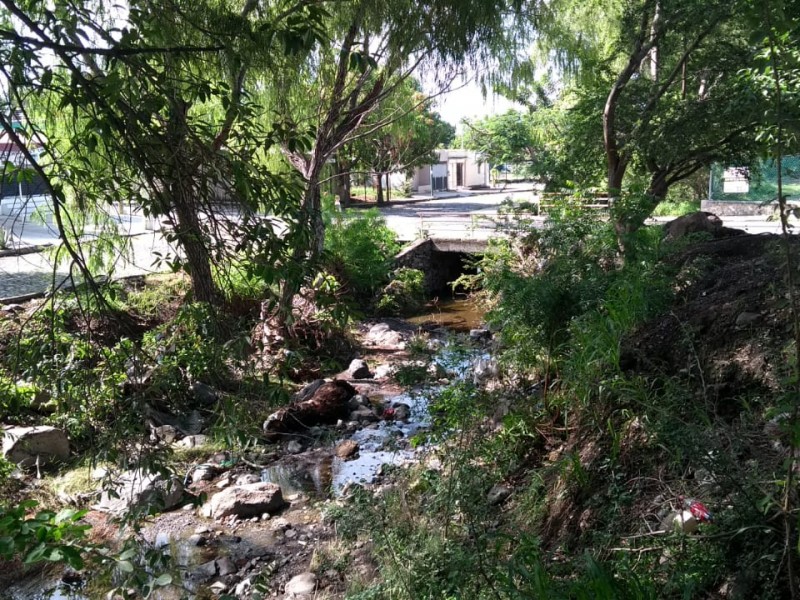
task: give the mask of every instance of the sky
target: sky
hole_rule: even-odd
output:
[[[505,98],[489,94],[485,99],[478,85],[473,82],[470,82],[438,97],[434,101],[434,108],[444,120],[456,126],[459,133],[461,128],[460,123],[463,118],[478,118],[504,112],[512,108],[520,108]]]

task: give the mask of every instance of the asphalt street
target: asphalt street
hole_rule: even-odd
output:
[[[399,202],[381,209],[390,228],[394,230],[401,241],[411,241],[423,234],[435,237],[454,239],[487,239],[498,235],[495,224],[501,203],[508,198],[516,202],[531,200],[537,192],[529,188],[515,187],[493,193],[473,193],[463,196]],[[0,256],[0,303],[26,295],[42,293],[56,285],[60,285],[69,275],[67,263],[55,264],[54,258],[59,239],[53,226],[20,219],[3,221],[0,217],[0,225],[12,234],[11,248],[29,248],[33,246],[52,245],[48,249],[16,256]],[[129,248],[117,261],[114,271],[116,277],[162,272],[163,268],[156,264],[157,254],[175,253],[160,233],[146,230],[143,218],[125,217],[120,220],[120,230],[129,240]],[[723,217],[725,226],[741,229],[749,233],[780,233],[780,223],[763,217]],[[652,221],[665,222],[672,218],[662,217]],[[537,217],[531,220],[540,224],[545,218]]]

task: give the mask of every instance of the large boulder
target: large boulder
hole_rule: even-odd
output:
[[[10,427],[3,430],[3,456],[9,461],[22,467],[31,467],[37,464],[44,465],[67,460],[70,452],[68,439],[63,431],[49,426],[37,426],[33,427]]]
[[[672,240],[678,239],[691,234],[700,233],[708,233],[714,238],[730,237],[731,236],[745,234],[740,230],[724,227],[721,219],[716,215],[712,213],[701,211],[697,211],[677,218],[669,222],[664,225],[664,235],[665,239]]]
[[[340,419],[346,419],[349,413],[348,401],[358,393],[348,382],[340,380],[335,380],[321,384],[306,400],[294,403],[270,415],[263,425],[263,429],[268,438],[274,438],[282,434],[309,428],[315,425],[336,423]]]
[[[184,492],[184,486],[177,476],[165,477],[157,473],[145,473],[140,470],[125,472],[116,481],[113,491],[106,490],[102,493],[100,502],[94,507],[98,510],[120,515],[130,511],[151,510],[167,511],[175,507],[181,502]]]
[[[240,518],[248,518],[278,511],[286,505],[280,486],[269,482],[259,482],[225,489],[212,497],[209,503],[209,516],[218,519],[234,515]]]

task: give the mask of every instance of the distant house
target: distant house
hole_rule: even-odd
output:
[[[4,222],[25,218],[37,210],[41,213],[49,213],[49,198],[45,184],[41,177],[30,169],[24,168],[30,166],[23,151],[7,133],[3,132],[0,136],[0,171],[2,175],[0,179],[0,216]],[[41,153],[41,149],[38,144],[31,142],[26,149],[35,157]],[[20,137],[24,137],[24,129],[20,120],[16,118],[13,122],[14,129],[20,132]]]
[[[490,182],[489,165],[481,160],[480,156],[475,151],[460,149],[444,149],[435,151],[438,159],[436,163],[418,168],[413,175],[411,183],[412,192],[429,193],[467,188],[472,189],[489,187]]]

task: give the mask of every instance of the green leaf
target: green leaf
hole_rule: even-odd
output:
[[[121,572],[126,573],[132,573],[134,570],[134,566],[130,561],[126,560],[118,561],[118,568]]]
[[[153,585],[160,587],[166,586],[172,583],[172,576],[167,573],[163,573],[153,580]]]

